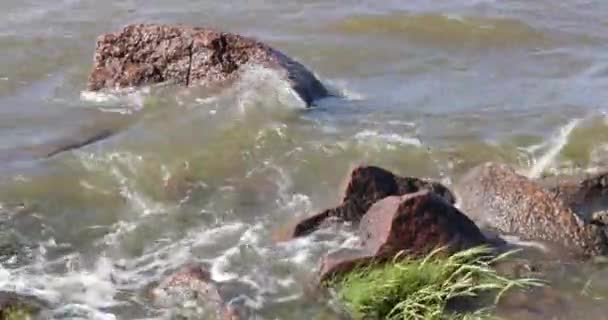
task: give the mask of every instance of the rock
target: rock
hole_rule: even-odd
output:
[[[564,177],[560,176],[542,179],[538,182],[549,191],[558,197],[569,207],[576,213],[584,219],[590,222],[605,225],[608,217],[606,213],[608,209],[608,172],[595,175],[571,176]]]
[[[474,223],[462,213],[438,195],[428,190],[418,192],[401,196],[389,196],[375,203],[362,218],[358,232],[361,242],[360,250],[341,251],[326,256],[323,260],[321,270],[321,281],[326,280],[337,274],[348,272],[358,265],[369,263],[373,261],[379,262],[392,259],[401,252],[405,252],[410,256],[420,256],[428,254],[435,249],[443,247],[447,254],[487,243],[486,239]]]
[[[323,256],[321,260],[319,273],[321,282],[328,280],[338,275],[344,274],[360,266],[363,266],[374,262],[374,257],[368,252],[361,249],[340,249]]]
[[[438,183],[411,177],[403,177],[397,176],[387,170],[373,166],[362,166],[356,168],[351,172],[342,202],[338,207],[326,210],[321,213],[306,219],[297,224],[294,231],[293,236],[298,237],[311,233],[320,227],[324,222],[330,218],[337,218],[340,220],[350,222],[357,224],[370,207],[376,202],[388,196],[401,195],[417,192],[421,190],[430,190],[437,194],[449,203],[454,203],[454,196],[446,187]]]
[[[510,167],[502,164],[487,163],[474,168],[465,175],[456,185],[456,193],[459,197],[460,208],[464,212],[482,228],[493,228],[503,233],[516,235],[525,240],[536,240],[557,244],[567,249],[577,256],[586,256],[602,254],[606,252],[606,236],[600,227],[591,224],[587,224],[580,218],[554,194],[547,191],[537,183],[523,176],[519,175]]]
[[[161,307],[171,307],[193,301],[203,304],[216,311],[220,319],[227,320],[235,320],[246,319],[246,311],[244,307],[226,302],[222,294],[222,284],[216,282],[211,279],[211,274],[204,267],[197,265],[187,265],[182,268],[171,275],[149,290],[148,294],[154,304]]]
[[[417,193],[388,197],[374,204],[365,215],[360,224],[359,232],[364,249],[377,257],[382,256],[392,257],[399,252],[404,250],[413,255],[424,255],[437,248],[445,246],[448,252],[454,252],[484,244],[487,241],[477,226],[468,217],[436,194],[426,190]]]
[[[199,84],[211,87],[224,84],[236,80],[241,72],[250,66],[259,66],[275,70],[288,83],[308,106],[313,100],[327,96],[329,92],[314,75],[301,64],[267,45],[253,39],[230,33],[217,31],[213,29],[174,25],[139,24],[126,26],[122,31],[103,35],[98,38],[94,61],[94,66],[88,80],[88,89],[92,91],[136,87],[158,83],[169,83],[187,86],[194,84]]]

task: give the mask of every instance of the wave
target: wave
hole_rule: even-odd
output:
[[[520,21],[512,19],[465,16],[442,14],[425,14],[417,15],[405,13],[394,13],[390,14],[352,16],[330,26],[330,30],[344,33],[361,35],[376,34],[391,37],[402,37],[438,45],[464,45],[471,44],[495,46],[519,46],[527,44],[536,44],[544,42],[547,38],[541,32]]]
[[[540,157],[534,164],[526,175],[530,178],[539,178],[544,171],[554,162],[556,158],[560,153],[563,148],[567,145],[570,136],[573,131],[579,123],[580,123],[581,119],[573,119],[567,124],[561,128],[559,134],[554,137],[549,143],[549,147],[545,154]]]
[[[373,130],[364,130],[357,133],[354,137],[354,139],[362,143],[369,143],[385,145],[390,147],[396,145],[405,146],[409,146],[422,147],[422,142],[418,138],[409,136],[401,135],[394,133],[381,133],[377,131]]]
[[[94,92],[92,91],[82,91],[79,98],[84,102],[90,103],[94,105],[99,106],[99,110],[107,112],[126,114],[130,114],[143,108],[145,101],[145,97],[150,94],[150,87],[144,87],[139,89],[118,90]]]
[[[93,104],[103,111],[129,114],[142,109],[147,105],[156,104],[174,104],[180,106],[221,105],[236,106],[239,112],[244,113],[262,108],[269,109],[305,109],[306,105],[288,82],[283,79],[280,73],[275,70],[259,66],[245,66],[238,80],[224,87],[213,87],[197,86],[183,87],[164,84],[158,84],[136,88],[129,88],[114,90],[105,90],[96,92],[88,91],[82,91],[80,95],[81,100]]]

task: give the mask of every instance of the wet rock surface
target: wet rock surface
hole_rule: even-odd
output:
[[[359,234],[362,238],[362,244],[365,250],[377,256],[393,256],[403,250],[414,255],[424,255],[436,248],[445,246],[449,252],[458,251],[487,243],[486,239],[474,223],[465,215],[434,193],[427,190],[401,196],[394,196],[386,198],[373,205],[363,218],[360,225]]]
[[[183,267],[172,274],[150,289],[148,293],[149,297],[156,306],[165,308],[183,304],[192,301],[203,305],[210,309],[208,312],[215,312],[219,319],[226,320],[236,320],[247,319],[248,311],[245,306],[228,302],[223,291],[223,284],[215,281],[211,278],[211,275],[204,266],[196,264],[190,264]]]
[[[384,198],[373,205],[362,218],[358,232],[361,242],[360,250],[341,251],[326,256],[323,260],[321,270],[321,280],[325,280],[337,274],[348,272],[358,265],[375,261],[379,262],[392,258],[400,252],[404,252],[408,255],[418,256],[426,254],[437,248],[444,247],[447,254],[487,243],[486,239],[474,223],[462,213],[434,192],[425,190],[401,196],[392,196]]]
[[[542,179],[539,183],[549,191],[559,198],[576,213],[584,219],[593,222],[600,224],[606,224],[608,221],[607,217],[608,203],[608,173],[602,173],[595,175],[565,176],[560,176]]]
[[[548,191],[536,182],[518,174],[510,167],[504,164],[486,163],[472,169],[460,180],[455,189],[458,196],[461,210],[465,213],[482,228],[493,228],[503,233],[516,235],[525,240],[537,240],[558,244],[578,256],[592,256],[606,253],[606,237],[601,227],[587,223],[580,218],[554,193]]]
[[[265,44],[250,38],[211,29],[177,25],[137,24],[128,26],[119,32],[102,35],[97,40],[93,69],[88,78],[88,90],[93,91],[134,87],[159,83],[169,83],[187,86],[197,84],[211,87],[228,83],[237,79],[242,71],[251,66],[259,66],[277,71],[281,78],[286,81],[306,104],[310,105],[314,100],[328,95],[328,91],[316,77],[300,63]]]
[[[337,207],[326,210],[314,216],[305,219],[296,225],[293,235],[295,237],[303,236],[313,232],[321,226],[330,218],[334,218],[340,221],[352,222],[358,224],[367,211],[373,204],[382,199],[389,196],[395,196],[418,192],[421,190],[429,190],[435,193],[449,203],[454,203],[455,198],[449,189],[439,183],[411,177],[401,177],[394,174],[387,170],[373,166],[362,166],[354,169],[349,176],[348,181],[341,204]]]

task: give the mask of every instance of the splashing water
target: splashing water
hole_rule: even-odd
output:
[[[566,125],[560,129],[559,135],[555,136],[550,143],[550,146],[547,152],[538,159],[534,164],[527,174],[528,178],[539,178],[544,171],[551,165],[564,147],[569,141],[569,137],[572,132],[581,121],[581,119],[573,119]]]

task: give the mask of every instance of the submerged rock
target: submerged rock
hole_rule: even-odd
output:
[[[402,177],[395,175],[389,171],[375,166],[362,166],[354,169],[350,174],[342,202],[338,207],[326,210],[314,216],[305,219],[297,224],[294,231],[293,236],[297,237],[312,233],[330,218],[336,218],[343,221],[358,223],[370,207],[376,202],[388,196],[402,195],[417,192],[421,190],[429,190],[437,194],[449,203],[454,203],[454,197],[450,190],[439,183],[419,179],[411,177]]]
[[[163,307],[171,307],[185,304],[189,302],[201,303],[216,312],[220,319],[225,320],[236,320],[247,319],[247,310],[242,306],[226,302],[222,294],[221,283],[216,282],[211,279],[211,275],[203,266],[195,265],[187,265],[166,278],[149,290],[148,294],[155,306]]]
[[[433,250],[441,247],[445,248],[447,254],[487,243],[486,239],[474,223],[469,218],[438,195],[427,190],[401,196],[389,196],[375,203],[362,218],[358,232],[361,242],[360,250],[333,253],[325,257],[322,262],[321,273],[321,279],[325,280],[337,274],[347,272],[359,264],[391,259],[401,252],[411,255],[418,256],[427,254]]]
[[[88,89],[94,91],[105,89],[113,89],[142,86],[158,83],[169,83],[188,86],[194,84],[210,86],[221,85],[236,79],[244,69],[250,66],[259,66],[275,70],[287,82],[306,104],[310,105],[313,100],[327,96],[329,92],[316,77],[300,63],[265,44],[252,39],[235,34],[222,32],[211,29],[174,25],[138,24],[128,26],[119,32],[102,35],[98,38],[94,61],[94,66],[88,80]]]
[[[571,251],[576,255],[590,256],[606,253],[607,244],[605,235],[601,227],[586,223],[581,219],[560,199],[537,183],[517,173],[507,165],[491,163],[486,163],[471,170],[460,180],[455,189],[458,196],[461,210],[482,227],[494,228],[501,232],[516,235],[525,240],[538,240],[557,244]]]

